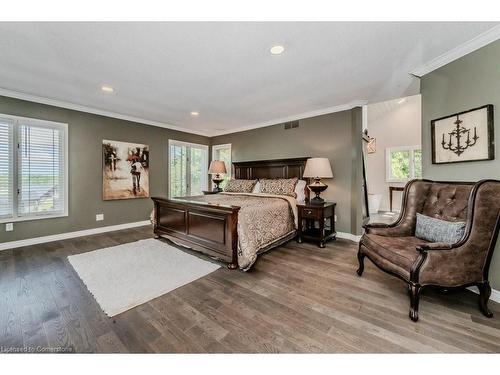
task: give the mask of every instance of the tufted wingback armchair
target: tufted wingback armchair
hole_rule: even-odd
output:
[[[407,283],[410,297],[410,318],[414,321],[418,320],[419,295],[422,288],[430,286],[449,289],[476,285],[480,291],[479,306],[483,314],[488,317],[493,316],[487,306],[491,291],[488,279],[489,266],[497,238],[500,224],[500,181],[492,180],[483,180],[476,183],[438,182],[426,180],[413,180],[406,185],[403,195],[402,209],[398,220],[391,224],[369,224],[364,226],[365,232],[360,241],[358,254],[359,268],[357,272],[360,277],[364,269],[364,257],[368,258],[382,270],[402,279]],[[465,232],[461,240],[454,244],[432,243],[415,237],[416,213],[447,221],[466,221]]]

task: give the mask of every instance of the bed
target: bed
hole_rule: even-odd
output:
[[[210,195],[171,199],[153,197],[154,205],[154,232],[156,237],[164,237],[179,245],[193,249],[228,263],[228,268],[233,269],[239,268],[245,271],[252,267],[258,255],[295,237],[297,222],[296,199],[288,196],[264,194],[240,193],[221,193]],[[233,163],[233,175],[235,179],[247,179],[302,178],[307,158],[301,158],[238,162]],[[308,198],[308,188],[304,191]]]

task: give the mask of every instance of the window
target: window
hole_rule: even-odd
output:
[[[208,146],[172,140],[169,140],[169,197],[179,197],[195,195],[201,195],[203,190],[207,190],[208,172]]]
[[[223,182],[219,185],[223,189],[227,181],[231,178],[232,174],[232,169],[231,148],[231,144],[222,144],[220,145],[212,145],[212,160],[220,160],[224,161],[226,167],[227,173],[224,177]]]
[[[421,146],[404,146],[406,147],[386,148],[386,167],[387,169],[386,174],[388,182],[405,182],[414,178],[422,178],[422,157]]]
[[[13,211],[13,198],[12,194],[13,188],[13,175],[12,166],[13,162],[12,143],[12,133],[13,129],[12,122],[6,119],[0,119],[0,220],[6,218],[12,217]]]
[[[67,184],[67,124],[63,124],[39,120],[6,115],[0,115],[0,222],[7,222],[38,219],[52,217],[67,216],[68,189]]]

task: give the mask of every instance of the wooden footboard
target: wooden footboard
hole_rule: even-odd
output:
[[[237,231],[237,223],[239,207],[215,205],[199,202],[193,202],[181,200],[159,198],[153,197],[155,212],[154,232],[156,236],[164,236],[180,244],[222,260],[229,263],[228,268],[233,269],[238,268],[237,251],[238,236]]]

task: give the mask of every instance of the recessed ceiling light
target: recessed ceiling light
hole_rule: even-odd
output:
[[[102,91],[111,93],[115,91],[114,90],[112,87],[104,85],[104,86],[101,87],[101,89]]]
[[[273,45],[270,50],[271,54],[275,55],[279,55],[283,53],[285,49],[284,46],[280,45]]]
[[[194,117],[199,116],[199,112],[195,111],[193,111],[189,114]]]

